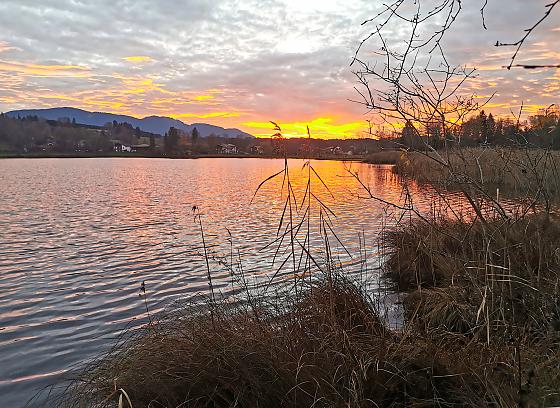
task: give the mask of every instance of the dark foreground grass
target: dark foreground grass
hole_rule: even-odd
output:
[[[353,285],[338,276],[306,288],[298,298],[287,298],[233,305],[214,305],[212,315],[200,308],[189,307],[159,320],[82,371],[64,395],[52,403],[64,407],[116,407],[120,398],[124,407],[128,406],[127,396],[134,407],[410,407],[517,406],[519,397],[515,346],[505,341],[482,342],[458,330],[417,330],[413,323],[399,333],[387,330],[371,302]],[[425,313],[419,307],[416,316]],[[545,355],[538,360],[545,364]]]
[[[389,235],[392,246],[397,249],[387,263],[387,273],[402,291],[408,292],[403,302],[410,329],[427,336],[440,335],[448,341],[454,338],[458,343],[477,344],[482,348],[492,346],[504,357],[500,369],[505,376],[518,382],[509,406],[546,407],[560,405],[560,221],[557,216],[542,214],[510,220],[498,219],[468,222],[443,220],[431,224],[420,222],[405,226]],[[480,371],[488,369],[481,366]]]

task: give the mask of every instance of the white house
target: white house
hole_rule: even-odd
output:
[[[134,151],[132,147],[133,146],[126,145],[119,142],[115,142],[114,145],[114,151],[117,152],[132,152]]]
[[[238,152],[237,146],[236,146],[232,144],[221,144],[216,147],[217,153],[222,154],[237,154]]]

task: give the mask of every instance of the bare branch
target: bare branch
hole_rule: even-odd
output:
[[[548,18],[555,6],[559,4],[560,0],[555,0],[545,6],[546,10],[543,16],[531,27],[525,30],[525,34],[521,39],[514,43],[508,43],[496,42],[495,46],[498,47],[508,46],[512,46],[517,47],[510,61],[509,65],[505,66],[508,70],[512,68],[515,60],[521,48],[524,44],[527,39],[533,32],[542,22]],[[515,66],[524,68],[529,69],[551,67],[559,67],[559,65],[515,65]]]

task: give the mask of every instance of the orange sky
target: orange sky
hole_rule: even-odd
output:
[[[359,41],[369,32],[362,22],[376,13],[380,5],[358,0],[339,1],[249,0],[240,3],[227,0],[189,4],[178,10],[171,1],[152,2],[141,0],[119,7],[109,0],[100,0],[93,5],[61,0],[30,6],[15,0],[3,0],[0,9],[0,111],[65,106],[137,116],[159,115],[173,117],[188,123],[202,122],[237,128],[257,136],[269,136],[272,132],[271,120],[280,124],[286,136],[305,136],[308,124],[314,137],[361,137],[368,129],[367,119],[376,120],[360,105],[349,100],[359,97],[353,88],[356,83],[349,64]],[[527,114],[552,103],[560,103],[560,70],[504,70],[512,50],[492,47],[494,42],[514,40],[543,13],[545,1],[510,0],[505,10],[497,0],[489,1],[486,31],[481,28],[479,5],[474,1],[467,7],[446,41],[453,63],[478,67],[480,76],[465,86],[465,92],[477,94],[480,99],[496,93],[486,109],[504,116],[524,103]],[[518,62],[560,63],[560,10],[555,11],[522,49]],[[118,17],[120,24],[107,23]],[[366,58],[377,44],[372,43]]]

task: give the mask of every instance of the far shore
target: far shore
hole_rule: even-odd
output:
[[[248,158],[271,159],[278,159],[284,157],[269,155],[241,154],[205,154],[177,155],[171,156],[156,154],[150,154],[141,152],[125,153],[118,152],[110,153],[100,153],[78,152],[67,153],[43,152],[22,153],[0,152],[0,159],[29,158],[27,159],[40,158],[152,158],[175,159],[190,159],[213,158]],[[314,160],[327,160],[350,161],[367,161],[367,155],[322,155],[310,157]],[[291,159],[302,159],[308,157],[296,156],[287,156]]]

